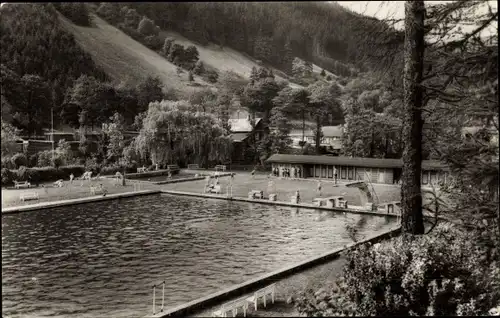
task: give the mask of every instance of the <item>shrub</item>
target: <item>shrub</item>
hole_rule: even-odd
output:
[[[371,316],[378,315],[475,315],[486,314],[500,297],[500,271],[492,264],[487,271],[488,266],[481,260],[479,250],[470,239],[452,226],[440,224],[430,235],[414,236],[402,236],[379,244],[361,246],[347,254],[347,263],[343,275],[337,286],[329,291],[314,292],[309,291],[301,295],[295,303],[299,312],[309,316],[347,314],[353,313],[357,315]]]
[[[29,176],[27,170],[28,169],[24,166],[21,166],[17,171],[17,172],[15,177],[16,181],[27,181]]]
[[[1,160],[1,166],[2,168],[13,169],[14,167],[10,159],[10,157],[2,157]]]
[[[218,79],[218,73],[216,71],[210,70],[211,71],[206,71],[206,75],[207,79],[210,83],[216,83]]]
[[[155,35],[151,35],[144,38],[144,44],[149,48],[155,51],[159,51],[161,50],[164,43],[161,37]]]
[[[14,167],[17,169],[22,166],[28,166],[28,161],[26,155],[22,153],[16,153],[11,157],[11,161]]]
[[[38,153],[36,153],[30,156],[29,157],[28,162],[28,166],[31,167],[36,167],[38,163]]]
[[[99,173],[100,171],[100,166],[98,163],[96,158],[94,157],[86,160],[85,165],[85,170],[87,171],[91,171],[94,173]]]
[[[156,35],[157,31],[156,27],[153,21],[144,16],[140,22],[139,23],[137,31],[143,35],[148,36],[152,35]]]
[[[188,75],[188,79],[191,83],[192,81],[193,83],[194,79],[192,71],[189,71]]]
[[[10,170],[6,168],[2,168],[1,171],[1,178],[2,186],[4,186],[9,185],[13,183],[13,174]]]
[[[126,173],[136,173],[137,171],[137,166],[134,164],[122,165],[114,164],[116,165],[105,166],[107,167],[102,167],[100,171],[101,175],[113,175],[117,172],[123,173],[123,169],[125,168]]]
[[[327,81],[331,81],[332,79],[331,75],[327,75],[326,78]]]
[[[43,167],[52,166],[52,151],[48,150],[46,150],[38,153],[37,166],[39,167]]]

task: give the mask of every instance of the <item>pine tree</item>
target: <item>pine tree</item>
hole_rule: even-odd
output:
[[[251,70],[250,79],[252,84],[259,79],[259,77],[257,69],[254,65]]]
[[[403,161],[403,168],[401,192],[402,218],[402,228],[404,232],[415,234],[424,234],[424,229],[422,207],[421,180],[422,145],[422,111],[423,93],[421,85],[423,70],[423,54],[425,49],[424,34],[424,24],[425,8],[424,1],[405,1],[405,40],[404,97],[403,138],[404,142]]]

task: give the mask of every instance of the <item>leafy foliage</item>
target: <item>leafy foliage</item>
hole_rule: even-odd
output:
[[[349,76],[350,72],[349,68],[343,67],[345,63],[356,63],[359,51],[367,47],[363,32],[383,23],[367,19],[346,9],[338,4],[314,2],[306,3],[295,2],[277,5],[270,3],[185,3],[181,4],[165,3],[128,3],[127,6],[135,8],[139,13],[153,19],[163,29],[172,29],[203,45],[210,42],[231,47],[289,72],[292,60],[295,56],[312,61],[323,68]],[[322,48],[321,52],[329,57],[323,57],[315,51],[318,46]],[[335,60],[345,62],[335,64]]]
[[[11,161],[15,168],[17,169],[22,166],[28,166],[28,161],[25,154],[21,153],[17,153],[11,157]]]
[[[495,266],[488,267],[487,263],[481,262],[479,249],[463,232],[452,226],[443,224],[438,226],[434,232],[425,236],[403,236],[370,246],[361,246],[347,254],[347,262],[342,278],[334,289],[318,292],[315,296],[311,290],[301,295],[296,303],[297,309],[308,316],[329,315],[344,315],[351,314],[368,316],[391,315],[476,315],[487,314],[488,310],[497,304],[500,294],[500,270]]]
[[[100,80],[106,79],[105,73],[96,67],[89,54],[85,53],[77,44],[73,36],[64,30],[60,25],[57,12],[52,4],[24,4],[2,6],[2,18],[0,22],[0,50],[2,89],[3,98],[11,105],[13,114],[18,113],[17,121],[13,122],[15,126],[23,129],[30,133],[51,120],[46,110],[54,104],[56,110],[55,123],[59,123],[59,108],[63,101],[66,89],[72,86],[72,82],[83,74],[91,75]],[[81,4],[70,4],[75,7]]]
[[[3,121],[3,117],[2,116],[1,127],[1,148],[2,158],[8,157],[12,155],[17,152],[16,142],[19,138],[18,134],[18,130],[13,126]]]
[[[232,142],[219,120],[213,114],[193,112],[193,106],[185,101],[163,101],[151,103],[146,116],[143,120],[139,136],[134,141],[136,151],[140,153],[143,158],[150,157],[153,164],[179,163],[183,161],[203,163],[225,161],[230,154]]]
[[[77,25],[86,26],[90,26],[91,22],[91,18],[90,18],[88,10],[85,4],[86,3],[71,2],[69,3],[54,3],[54,7],[62,14],[67,18]]]

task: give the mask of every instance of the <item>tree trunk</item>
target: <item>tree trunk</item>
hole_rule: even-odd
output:
[[[422,89],[421,85],[422,79],[424,44],[424,22],[425,10],[424,1],[405,1],[405,32],[404,55],[405,60],[404,69],[404,99],[403,138],[404,142],[403,159],[403,169],[401,193],[402,217],[402,228],[403,232],[414,234],[424,234],[422,207],[421,184],[422,136],[422,119],[421,115],[422,99]]]
[[[316,146],[316,154],[320,154],[321,134],[322,134],[321,127],[321,120],[320,116],[317,116],[316,119]]]
[[[303,108],[302,113],[302,147],[300,148],[303,148],[305,139],[305,111]]]

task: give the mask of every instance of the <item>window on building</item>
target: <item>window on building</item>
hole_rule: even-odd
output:
[[[364,179],[363,175],[364,177],[364,168],[358,168],[360,167],[356,168],[356,179],[358,180],[362,180]]]
[[[315,177],[320,177],[320,167],[319,165],[315,165]]]
[[[328,166],[328,178],[333,178],[333,166]]]
[[[327,167],[326,165],[322,165],[321,168],[321,172],[322,172],[321,174],[322,178],[326,178],[327,176]]]
[[[423,171],[422,174],[422,184],[428,184],[429,182],[429,175],[428,171]]]
[[[341,167],[341,174],[340,178],[342,179],[346,179],[346,167]]]
[[[437,171],[433,171],[431,172],[430,181],[431,183],[436,184],[438,180],[438,173]]]
[[[348,167],[348,178],[349,180],[353,180],[353,176],[354,178],[353,173],[354,175],[353,167]]]

